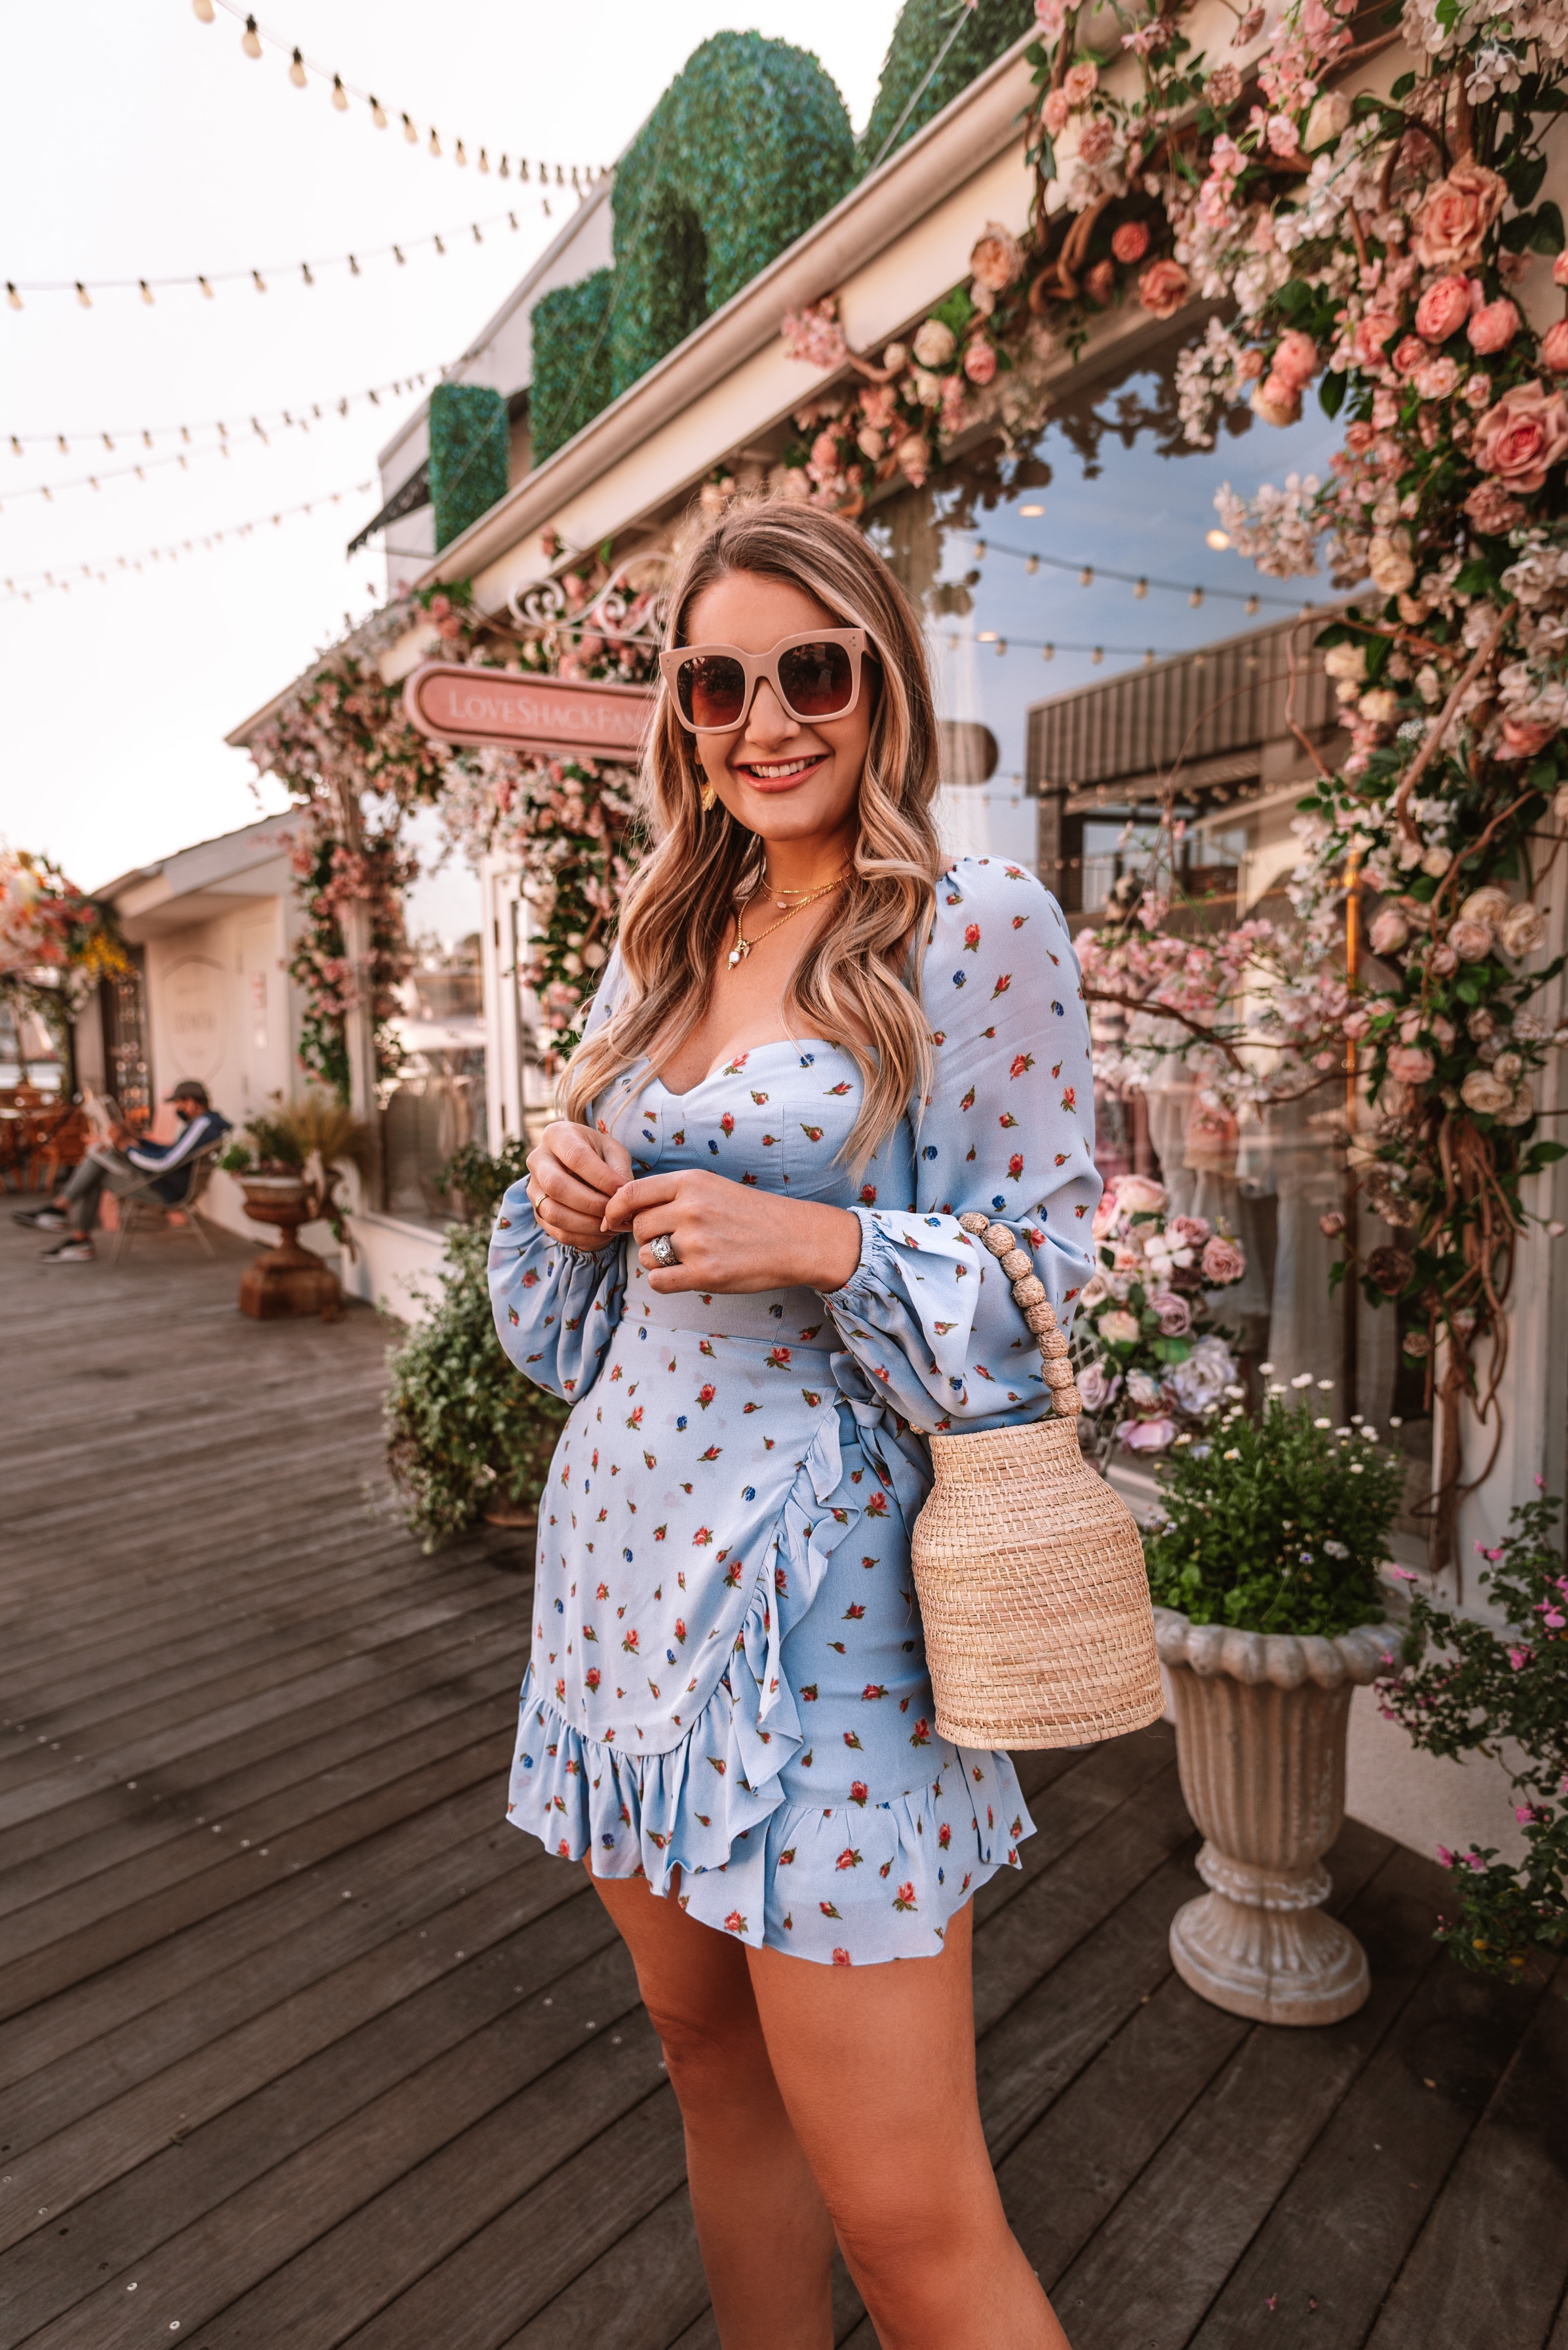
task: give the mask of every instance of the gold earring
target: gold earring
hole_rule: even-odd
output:
[[[711,783],[706,783],[701,787],[700,793],[700,806],[704,814],[711,813],[718,798],[716,786]]]

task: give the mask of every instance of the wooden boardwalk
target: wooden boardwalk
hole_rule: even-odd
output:
[[[234,1311],[241,1244],[211,1265],[176,1236],[141,1243],[122,1267],[46,1268],[8,1217],[0,1227],[0,2343],[47,2350],[714,2350],[686,2197],[679,2122],[628,1963],[584,1878],[503,1823],[504,1782],[528,1624],[527,1559],[503,1535],[423,1558],[389,1511],[379,1454],[384,1327],[360,1307],[338,1324],[253,1325]],[[1010,2213],[1078,2349],[1568,2350],[1568,1986],[1502,1992],[1466,1979],[1429,1942],[1441,1872],[1356,1826],[1332,1855],[1337,1901],[1370,1950],[1375,1991],[1361,2015],[1326,2032],[1252,2029],[1200,2003],[1170,1974],[1166,1929],[1197,1883],[1167,1729],[1083,1754],[1023,1758],[1039,1833],[980,1899],[976,1962],[981,2103]],[[837,2339],[870,2350],[875,2337],[842,2280]]]

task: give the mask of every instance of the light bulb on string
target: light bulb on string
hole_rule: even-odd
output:
[[[245,26],[241,44],[244,53],[254,60],[259,60],[263,53],[254,16],[248,15],[245,21]]]
[[[459,167],[466,168],[468,161],[463,142],[460,138],[456,142],[454,150],[454,161]]]
[[[444,256],[446,249],[440,234],[436,234],[432,240],[435,251],[439,255]]]
[[[428,150],[431,157],[439,159],[442,151],[436,129],[432,126],[430,136]]]
[[[395,259],[400,266],[406,266],[406,257],[402,253],[400,247],[394,244],[392,248]]]
[[[1153,649],[1146,649],[1143,657],[1143,665],[1147,668],[1151,668],[1154,664],[1156,657]]]
[[[6,281],[6,290],[8,306],[13,309],[19,311],[24,308],[23,299],[16,285],[10,281]]]
[[[1148,584],[1146,577],[1138,577],[1134,584],[1134,591],[1135,599],[1141,600],[1147,597]]]
[[[78,305],[84,308],[90,308],[92,305],[90,296],[82,282],[76,280],[76,290]]]
[[[1094,583],[1094,572],[1092,567],[1085,567],[1080,572],[1078,584],[1084,588],[1089,588]]]
[[[488,175],[491,168],[489,164],[485,149],[482,147],[479,152],[478,169],[481,175]]]
[[[351,275],[356,277],[359,276],[362,273],[356,256],[351,253],[347,256]]]
[[[331,102],[335,109],[340,112],[347,112],[348,106],[348,95],[339,77],[334,73]]]
[[[373,125],[379,130],[388,128],[388,118],[386,112],[376,97],[372,93],[369,102]]]
[[[1037,555],[1031,554],[1025,560],[1025,570],[1026,576],[1037,576],[1040,567],[1039,558]]]
[[[140,279],[139,283],[141,299],[144,305],[151,307],[154,307],[154,296],[151,287],[145,279]]]
[[[472,224],[472,230],[473,240],[476,244],[483,244],[483,239],[477,223]]]
[[[1054,660],[1055,649],[1054,644],[1049,642],[1042,647],[1042,660],[1048,663]]]
[[[213,0],[192,0],[193,13],[199,22],[209,26],[214,19]]]
[[[1254,594],[1248,597],[1245,607],[1245,613],[1249,618],[1256,615],[1260,608],[1258,597]]]
[[[258,270],[253,269],[251,273],[255,289],[259,293],[265,294],[267,289],[265,282]]]
[[[407,113],[403,112],[401,116],[406,143],[418,144],[418,130]]]
[[[498,176],[504,180],[510,178],[510,169],[508,158],[504,152],[498,169]]]
[[[315,281],[308,264],[306,261],[301,265],[303,282],[306,286],[314,286]]]
[[[1099,665],[1103,662],[1104,655],[1103,647],[1095,647],[1091,654],[1091,660],[1093,665]]]
[[[213,289],[208,281],[204,276],[199,276],[197,281],[204,299],[215,299]]]
[[[306,73],[300,49],[296,46],[293,51],[292,58],[288,72],[288,78],[291,84],[300,89],[306,88],[307,82]]]

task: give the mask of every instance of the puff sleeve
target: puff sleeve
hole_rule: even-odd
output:
[[[514,1364],[531,1379],[570,1403],[592,1387],[623,1309],[626,1278],[626,1241],[623,1235],[597,1252],[585,1252],[552,1240],[536,1222],[524,1182],[509,1188],[498,1211],[489,1250],[488,1276],[493,1318],[502,1347]],[[608,1018],[620,983],[619,953],[612,956],[585,1025],[585,1035]]]
[[[1086,1007],[1067,927],[1054,899],[1025,869],[986,859],[961,859],[943,879],[922,972],[923,1000],[934,1038],[933,1087],[913,1128],[915,1205],[908,1211],[861,1207],[861,1262],[847,1284],[826,1299],[844,1344],[873,1388],[920,1431],[1035,1420],[1050,1409],[1037,1347],[995,1260],[958,1224],[959,1215],[974,1211],[1010,1225],[1029,1253],[1064,1328],[1092,1267],[1091,1216],[1103,1187],[1094,1163],[1093,1085]]]

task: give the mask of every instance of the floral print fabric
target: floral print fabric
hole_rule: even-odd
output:
[[[909,1534],[929,1483],[929,1432],[1034,1420],[1049,1408],[1035,1345],[995,1263],[956,1222],[973,1207],[1013,1225],[1064,1320],[1091,1269],[1090,1222],[1096,1199],[1087,1022],[1067,931],[1053,899],[1023,868],[962,859],[940,883],[921,983],[935,1044],[932,1093],[855,1179],[839,1156],[858,1109],[859,1074],[841,1048],[805,1038],[754,1047],[676,1097],[639,1062],[596,1106],[597,1123],[626,1142],[639,1172],[703,1166],[744,1183],[854,1208],[863,1227],[860,1264],[840,1292],[657,1295],[624,1241],[592,1255],[555,1244],[535,1224],[522,1185],[502,1202],[490,1258],[497,1330],[518,1367],[574,1404],[541,1506],[533,1658],[524,1685],[509,1816],[605,1877],[642,1875],[713,1928],[826,1963],[869,1963],[936,1951],[950,1918],[1031,1830],[1007,1756],[957,1749],[938,1736],[909,1562]],[[607,1017],[619,978],[613,961],[591,1018]]]

